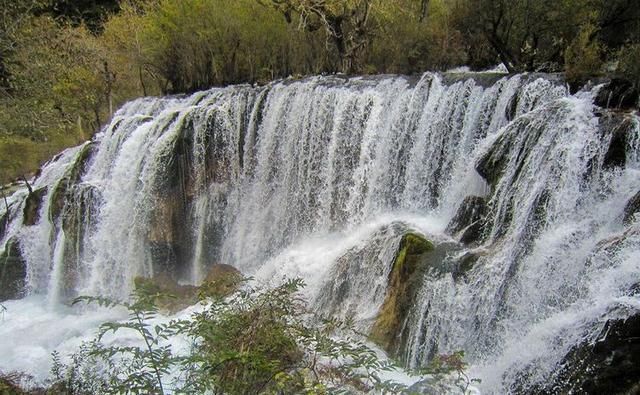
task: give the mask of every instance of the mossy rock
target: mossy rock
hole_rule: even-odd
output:
[[[12,237],[6,244],[4,251],[0,255],[0,302],[10,299],[17,299],[23,297],[26,284],[27,269],[25,260],[22,256],[18,241]]]
[[[397,252],[393,261],[388,283],[387,294],[370,333],[371,339],[392,355],[398,350],[400,341],[399,335],[402,323],[405,319],[412,301],[421,283],[421,275],[425,261],[422,257],[435,249],[434,245],[423,236],[415,233],[407,233],[402,238]]]
[[[461,279],[466,278],[467,274],[474,268],[480,258],[480,254],[475,252],[467,252],[457,260],[457,264],[453,270],[452,274],[454,281],[458,281]]]
[[[475,168],[478,173],[489,185],[494,190],[506,168],[508,163],[508,151],[512,136],[508,134],[502,134],[486,154],[483,155],[476,164]]]
[[[0,215],[0,241],[4,236],[6,232],[9,222],[10,215],[10,211],[8,210]]]
[[[23,214],[23,224],[27,226],[31,226],[36,224],[40,218],[40,209],[44,201],[44,199],[47,194],[48,188],[44,187],[31,192],[30,192],[26,199]]]

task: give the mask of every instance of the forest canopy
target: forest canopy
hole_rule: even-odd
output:
[[[0,0],[0,180],[1,184],[36,169],[47,158],[62,148],[89,138],[122,103],[135,97],[187,92],[235,83],[262,83],[279,78],[338,72],[352,74],[404,73],[445,70],[462,65],[481,70],[502,63],[510,72],[565,72],[569,83],[576,85],[606,74],[626,78],[636,85],[640,84],[640,8],[634,0],[321,0]]]

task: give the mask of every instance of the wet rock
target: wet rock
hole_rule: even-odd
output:
[[[467,252],[458,259],[457,264],[454,269],[452,275],[455,281],[457,281],[466,275],[476,264],[480,256],[478,253],[472,252]]]
[[[360,314],[362,310],[362,305],[377,304],[385,297],[390,268],[390,262],[395,256],[398,244],[404,234],[408,232],[406,224],[399,222],[394,222],[378,229],[369,236],[366,242],[356,245],[343,253],[336,261],[320,291],[314,304],[321,315],[342,318],[353,317],[357,319],[358,329],[365,331],[369,331],[375,319],[375,315],[367,314]]]
[[[7,209],[4,213],[0,214],[0,240],[2,240],[5,235],[9,222],[10,215],[10,211]]]
[[[500,137],[489,150],[476,164],[475,168],[479,175],[484,178],[494,190],[505,170],[509,160],[507,156],[510,136],[505,134]]]
[[[372,340],[388,352],[395,353],[399,348],[401,340],[399,336],[402,325],[419,288],[422,278],[419,274],[424,267],[425,262],[422,258],[436,247],[421,235],[414,233],[408,233],[403,236],[393,262],[388,283],[386,296],[370,333]]]
[[[516,117],[519,98],[518,94],[514,94],[510,99],[505,109],[505,116],[508,121],[512,121]]]
[[[63,276],[61,296],[69,301],[78,296],[76,292],[79,278],[79,265],[85,255],[86,237],[94,231],[102,197],[101,192],[93,185],[80,183],[80,184],[72,185],[66,193],[64,210],[61,214],[61,227],[64,232],[65,238],[63,268]]]
[[[640,191],[637,192],[627,203],[624,210],[623,223],[626,225],[630,224],[634,220],[635,214],[640,213]]]
[[[635,128],[633,119],[625,114],[610,112],[606,112],[599,120],[599,131],[604,136],[610,136],[609,145],[603,161],[603,167],[609,169],[618,167],[623,168],[626,163],[626,153],[627,141],[634,131]]]
[[[67,171],[53,189],[51,204],[49,210],[50,218],[55,221],[62,214],[66,201],[69,200],[69,192],[73,185],[77,184],[85,171],[89,161],[96,149],[96,142],[92,142],[85,145],[81,150],[76,159],[76,161]]]
[[[600,339],[594,343],[586,342],[573,348],[564,359],[561,370],[552,382],[548,383],[544,388],[537,389],[535,393],[570,393],[593,394],[636,394],[640,392],[640,315],[635,315],[623,320],[611,320],[607,322],[601,333]]]
[[[7,241],[4,251],[0,255],[0,302],[10,299],[17,299],[24,296],[27,271],[26,262],[22,256],[19,243],[16,239],[12,238]]]
[[[486,217],[488,210],[486,198],[478,196],[468,196],[463,201],[455,215],[449,223],[446,230],[450,234],[458,236],[460,241],[465,244],[469,244],[481,242],[485,231]]]
[[[27,226],[31,226],[36,224],[40,218],[40,209],[44,201],[44,199],[47,194],[48,188],[46,187],[30,192],[26,199],[23,214],[23,224]]]
[[[623,109],[633,109],[638,107],[638,99],[640,96],[639,90],[628,80],[618,78],[614,78],[600,90],[594,101],[596,105],[604,108]]]

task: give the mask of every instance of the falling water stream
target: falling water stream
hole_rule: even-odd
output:
[[[49,311],[31,310],[29,315],[70,314],[62,304],[80,293],[126,298],[136,277],[165,272],[187,283],[199,283],[213,263],[231,264],[259,281],[276,282],[285,277],[302,277],[307,284],[304,292],[314,309],[342,316],[354,316],[364,330],[370,327],[384,299],[391,264],[404,231],[418,231],[437,244],[453,246],[439,269],[426,270],[418,298],[404,325],[409,340],[400,357],[408,367],[424,366],[434,354],[464,350],[471,365],[470,374],[483,380],[479,388],[488,393],[507,393],[524,376],[532,386],[549,378],[572,346],[595,339],[608,319],[630,317],[640,311],[640,218],[622,221],[626,204],[640,189],[640,121],[637,115],[625,114],[628,130],[622,166],[607,163],[613,133],[603,133],[601,110],[592,103],[598,87],[571,95],[556,75],[444,75],[428,73],[419,78],[395,76],[357,78],[323,77],[277,82],[264,87],[238,86],[215,89],[186,96],[140,99],[124,105],[91,143],[62,152],[33,182],[33,189],[47,187],[35,225],[23,225],[20,214],[27,203],[25,190],[11,197],[10,221],[0,243],[17,240],[27,265],[27,299],[6,302],[10,313],[0,325],[0,356],[0,370],[46,367],[38,360],[96,324],[88,318],[86,327],[59,331],[39,344],[15,343],[16,332],[29,325],[29,318],[11,309],[28,311],[44,299]],[[488,213],[482,239],[465,245],[446,226],[470,195],[484,199]],[[461,276],[452,269],[464,254],[473,254],[476,262]],[[32,352],[23,364],[17,355]],[[336,292],[341,284],[348,284],[348,291]]]

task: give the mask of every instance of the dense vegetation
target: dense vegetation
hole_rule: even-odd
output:
[[[48,388],[30,391],[20,390],[19,385],[29,379],[18,374],[0,374],[0,393],[23,394],[111,395],[122,394],[163,394],[168,393],[191,394],[315,394],[372,392],[387,393],[412,393],[406,386],[383,378],[383,372],[395,369],[391,362],[382,359],[363,341],[363,337],[348,322],[318,317],[309,311],[299,292],[304,283],[297,278],[274,288],[264,289],[246,286],[232,292],[217,292],[232,283],[207,283],[200,288],[202,308],[187,318],[157,321],[158,307],[163,299],[176,297],[158,292],[152,283],[140,283],[129,302],[114,302],[100,297],[80,297],[75,301],[94,303],[109,307],[125,307],[130,319],[119,322],[107,322],[102,325],[95,340],[84,343],[68,359],[54,351],[52,373]],[[436,356],[431,364],[417,373],[421,385],[434,389],[455,389],[464,393],[472,381],[463,373],[466,367],[462,353]],[[127,332],[138,338],[138,342],[126,341],[121,344],[106,338],[115,332]],[[174,350],[171,343],[186,344],[183,350]]]
[[[638,85],[640,81],[640,8],[635,0],[563,0],[559,1],[515,0],[99,0],[0,0],[0,184],[36,169],[39,163],[64,147],[90,137],[124,101],[140,96],[184,92],[233,83],[259,83],[282,77],[324,73],[412,73],[428,70],[444,70],[462,64],[479,70],[502,62],[510,71],[566,71],[569,82],[577,84],[604,73],[621,74]]]

